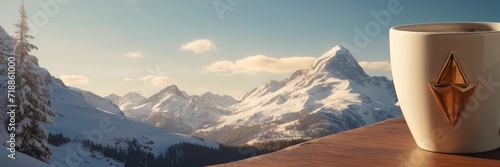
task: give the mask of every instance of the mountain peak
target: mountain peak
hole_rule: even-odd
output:
[[[211,97],[216,96],[216,95],[210,92],[206,92],[204,93],[199,97]]]
[[[110,94],[104,98],[109,98],[107,97],[112,98],[118,98],[122,97],[114,93],[112,93]]]
[[[170,94],[183,97],[188,97],[189,95],[182,91],[174,84],[172,85],[171,85],[165,88],[158,93],[152,96],[152,97],[155,96],[163,96],[169,94]]]
[[[140,103],[145,100],[146,100],[146,98],[138,93],[136,92],[131,92],[129,93],[128,93],[121,97],[121,99],[127,99],[132,100],[138,103]]]
[[[134,97],[143,97],[143,96],[136,92],[130,92],[122,96],[123,97],[129,96]],[[109,96],[113,95],[115,94],[112,94]]]
[[[203,93],[200,97],[200,99],[216,106],[223,107],[227,107],[236,103],[238,102],[232,97],[227,95],[222,95],[216,94],[209,92],[205,92],[207,93]]]
[[[369,77],[361,67],[356,60],[348,50],[344,46],[338,45],[333,48],[324,54],[313,63],[311,70],[315,73],[323,73],[325,72],[335,77],[357,81],[363,80]]]
[[[174,84],[169,86],[168,86],[161,91],[164,92],[164,91],[167,92],[173,92],[180,91],[178,87]]]
[[[322,55],[319,59],[329,59],[334,56],[338,53],[344,53],[349,52],[346,48],[340,45],[337,45]]]

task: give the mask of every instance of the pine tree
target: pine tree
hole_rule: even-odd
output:
[[[19,23],[15,24],[16,29],[17,28],[15,39],[17,40],[17,44],[15,50],[16,50],[16,54],[21,55],[21,60],[20,58],[19,66],[21,66],[25,63],[25,59],[29,54],[30,51],[34,49],[38,49],[37,47],[29,42],[28,39],[34,39],[34,37],[28,34],[29,30],[30,30],[28,24],[28,18],[27,13],[24,6],[24,0],[19,11],[20,15],[20,19]]]
[[[15,38],[17,41],[17,46],[15,49],[15,53],[21,57],[17,69],[16,83],[18,83],[17,88],[17,100],[18,110],[16,115],[16,119],[18,122],[16,125],[16,149],[28,155],[45,162],[48,162],[52,154],[48,146],[48,135],[46,129],[38,123],[41,122],[49,124],[53,124],[49,116],[54,116],[54,112],[50,106],[49,91],[46,84],[45,76],[41,76],[38,72],[38,67],[35,62],[28,61],[29,54],[32,49],[39,49],[27,40],[34,37],[28,34],[29,30],[27,22],[27,14],[23,3],[19,11],[20,13],[20,19],[19,23],[15,25],[17,29]]]

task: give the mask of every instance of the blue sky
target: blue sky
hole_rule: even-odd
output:
[[[148,96],[173,83],[190,94],[201,94],[207,91],[238,97],[268,80],[280,80],[289,76],[294,70],[307,67],[314,59],[338,44],[350,45],[352,53],[370,75],[382,75],[390,77],[389,60],[388,29],[394,25],[428,22],[485,21],[500,22],[500,1],[446,0],[437,1],[425,0],[318,0],[312,1],[298,0],[118,0],[41,0],[25,2],[32,24],[32,33],[36,39],[32,41],[40,49],[31,53],[40,59],[40,64],[57,77],[63,78],[68,85],[92,91],[103,96],[113,93],[122,95],[133,90]],[[13,24],[17,22],[20,0],[3,0],[0,9],[0,25],[10,33],[14,32]],[[369,42],[364,41],[363,45],[355,45],[360,31],[367,34]],[[387,24],[381,23],[372,13],[389,13],[391,17],[381,17]]]

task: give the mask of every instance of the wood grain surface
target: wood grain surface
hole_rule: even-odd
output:
[[[433,166],[493,166],[500,167],[500,149],[495,150],[483,153],[458,155],[450,154],[435,153],[422,150],[415,143],[403,118],[394,118],[380,123],[336,134],[307,142],[272,153],[226,164],[222,164],[217,166],[235,166],[239,167],[252,166],[298,166],[305,167],[328,166],[354,166],[358,167],[371,166],[381,166],[385,167],[398,166],[432,167]]]

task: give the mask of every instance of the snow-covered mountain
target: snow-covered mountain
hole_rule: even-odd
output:
[[[229,96],[222,96],[210,93],[206,93],[200,96],[196,95],[192,96],[181,90],[175,85],[171,85],[160,91],[136,106],[132,107],[124,108],[124,112],[128,118],[144,121],[162,128],[170,132],[175,132],[187,134],[191,133],[193,130],[208,126],[217,122],[222,115],[226,115],[231,112],[226,108],[236,103],[236,100]]]
[[[234,144],[250,143],[270,139],[305,138],[311,138],[320,137],[325,135],[363,126],[401,115],[400,109],[395,104],[397,100],[392,82],[384,77],[369,77],[347,49],[341,46],[337,46],[332,49],[317,59],[309,69],[299,70],[294,73],[287,79],[279,81],[269,81],[249,92],[243,97],[241,102],[229,107],[231,114],[223,116],[216,125],[197,130],[195,134],[210,139],[222,142]],[[238,140],[231,136],[244,136]]]
[[[146,98],[139,94],[135,92],[131,92],[121,96],[119,96],[115,94],[111,94],[103,98],[110,100],[113,104],[114,104],[120,108],[121,110],[125,110],[130,108],[131,107],[136,106],[143,103],[146,99]]]
[[[273,139],[308,138],[320,137],[325,135],[363,126],[394,117],[401,116],[400,108],[396,105],[397,99],[392,81],[384,77],[369,77],[347,49],[341,46],[336,46],[317,59],[310,68],[296,71],[289,78],[279,81],[269,81],[245,94],[239,102],[227,96],[221,96],[208,93],[201,96],[189,96],[174,85],[167,88],[149,98],[143,103],[124,111],[127,117],[134,117],[169,131],[192,134],[227,144],[243,144]]]
[[[168,133],[152,125],[127,119],[118,107],[110,101],[100,97],[90,92],[65,86],[62,81],[56,78],[52,77],[46,69],[39,67],[37,58],[31,55],[27,57],[26,66],[35,73],[40,85],[47,87],[49,94],[44,94],[45,98],[50,98],[50,106],[56,114],[51,118],[54,123],[53,125],[39,123],[51,134],[61,134],[68,140],[57,146],[52,144],[49,147],[52,153],[49,163],[54,166],[78,166],[82,167],[91,166],[123,166],[125,162],[120,162],[106,156],[105,153],[97,151],[94,147],[100,145],[120,151],[127,150],[140,150],[144,152],[149,153],[154,157],[164,155],[169,147],[181,143],[190,143],[209,148],[218,148],[219,144],[209,141],[181,134]],[[6,71],[7,57],[12,50],[12,39],[0,26],[0,92],[7,94],[7,80]],[[39,166],[44,163],[33,159],[28,159],[26,155],[18,152],[18,161],[2,161],[1,166],[23,166],[27,163],[33,166]],[[2,145],[6,146],[9,135],[3,123],[0,123],[0,141]],[[0,111],[6,111],[5,96],[0,102]],[[6,122],[7,117],[6,112],[0,112],[0,122]],[[86,140],[94,143],[95,145],[85,145]]]

